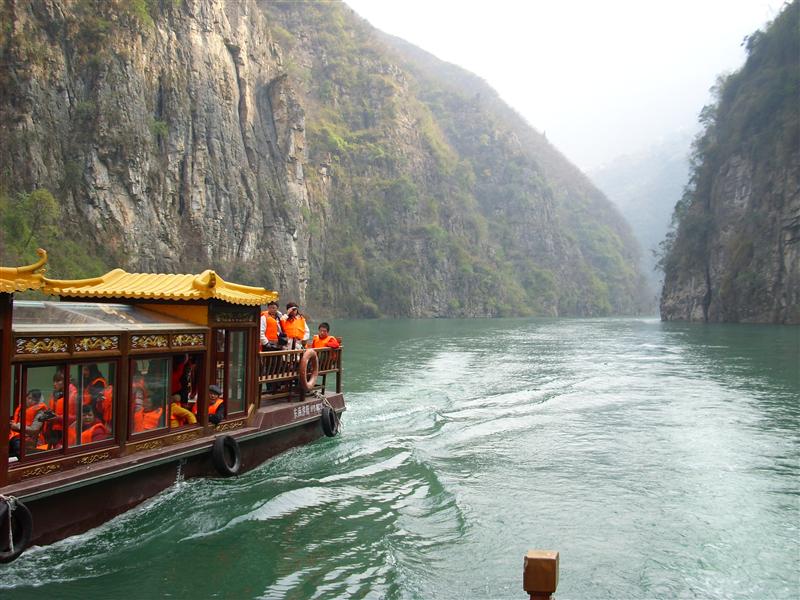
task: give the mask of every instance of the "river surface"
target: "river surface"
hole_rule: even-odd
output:
[[[654,319],[538,320],[487,320],[341,321],[332,332],[345,337],[345,387],[348,407],[342,435],[290,451],[239,478],[186,480],[132,511],[99,528],[48,547],[31,549],[12,565],[0,566],[0,598],[252,598],[277,599],[389,598],[522,599],[522,558],[529,548],[560,551],[559,599],[650,598],[799,598],[800,589],[800,331],[797,327],[663,324]]]

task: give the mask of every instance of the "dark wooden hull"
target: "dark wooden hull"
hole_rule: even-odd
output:
[[[111,519],[175,484],[178,479],[208,476],[221,477],[212,460],[212,448],[215,439],[221,435],[229,435],[238,441],[241,459],[241,472],[255,468],[268,459],[288,449],[314,441],[324,435],[319,418],[312,415],[286,423],[285,413],[296,411],[310,402],[289,404],[281,410],[275,410],[260,419],[262,427],[251,427],[202,438],[183,445],[175,445],[151,452],[147,457],[136,455],[115,459],[112,464],[92,465],[97,469],[87,469],[83,477],[66,477],[66,473],[59,478],[54,478],[49,486],[5,491],[21,500],[31,511],[34,523],[31,544],[43,545],[86,531]],[[341,394],[328,396],[328,400],[339,415],[345,408]]]

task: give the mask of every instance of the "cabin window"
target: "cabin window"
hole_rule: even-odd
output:
[[[248,331],[241,329],[215,329],[214,334],[214,383],[223,389],[224,409],[226,415],[244,412],[246,408],[246,394],[248,359]]]
[[[129,395],[130,400],[131,432],[135,434],[171,429],[194,424],[198,421],[196,416],[199,399],[199,390],[201,378],[200,367],[202,360],[202,354],[179,354],[156,358],[131,360],[131,387]]]
[[[75,431],[81,431],[80,436],[75,435],[74,443],[70,437],[70,445],[85,445],[114,438],[114,392],[116,384],[116,362],[103,362],[101,363],[86,363],[76,364],[71,367],[70,381],[77,388],[80,410],[75,414],[76,422]]]
[[[116,362],[97,363],[65,363],[37,366],[19,365],[15,368],[11,418],[12,427],[10,446],[11,456],[21,459],[49,451],[69,449],[84,445],[113,439],[114,401],[114,390],[117,366]]]

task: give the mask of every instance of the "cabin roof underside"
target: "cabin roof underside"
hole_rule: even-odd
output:
[[[12,327],[15,333],[54,332],[62,333],[69,332],[113,331],[204,330],[203,326],[184,321],[174,316],[165,315],[132,305],[104,303],[39,301],[16,301]]]

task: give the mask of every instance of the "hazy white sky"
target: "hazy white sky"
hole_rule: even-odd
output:
[[[459,65],[480,76],[578,166],[587,172],[619,155],[637,151],[678,129],[696,128],[696,117],[703,105],[710,101],[709,89],[720,73],[733,71],[742,65],[745,57],[742,39],[776,16],[784,2],[780,0],[576,0],[344,0],[353,10],[379,29],[402,38],[445,60]]]

